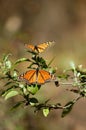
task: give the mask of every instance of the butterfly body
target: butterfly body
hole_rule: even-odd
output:
[[[36,84],[40,85],[50,81],[52,80],[52,76],[48,71],[36,69],[37,70],[34,69],[32,70],[30,70],[25,73],[22,75],[20,75],[19,79],[25,80],[27,84]]]

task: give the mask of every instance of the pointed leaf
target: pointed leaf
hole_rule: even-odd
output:
[[[43,114],[46,118],[48,116],[49,112],[49,108],[44,108],[43,110]]]
[[[19,94],[18,91],[12,90],[6,94],[5,99],[6,100],[10,98]]]
[[[5,61],[5,65],[7,69],[10,69],[12,66],[12,64],[10,60],[6,60],[8,61]]]
[[[32,106],[34,106],[37,102],[38,104],[38,100],[35,98],[30,98],[30,101],[29,101]]]
[[[32,85],[28,86],[27,84],[27,89],[30,93],[34,95],[34,93],[35,95],[40,88],[40,85],[35,84],[37,85]]]
[[[22,59],[18,59],[15,63],[16,64],[20,63],[24,61],[31,61],[27,58],[20,58]]]
[[[3,56],[3,61],[7,61],[9,56],[13,55],[10,53],[6,55],[5,53]]]
[[[65,117],[68,113],[69,115],[70,110],[71,111],[74,104],[74,103],[75,102],[71,101],[67,103],[64,107],[61,117]]]
[[[12,86],[8,88],[7,89],[2,91],[1,96],[5,97],[13,88],[15,86]]]

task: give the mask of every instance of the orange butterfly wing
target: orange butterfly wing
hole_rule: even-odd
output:
[[[35,46],[30,44],[25,44],[25,47],[31,49],[33,52],[35,50]]]
[[[50,73],[44,70],[39,70],[37,80],[38,85],[39,84],[43,84],[47,82],[48,81],[50,81],[51,77]]]
[[[36,70],[30,70],[26,72],[26,73],[22,75],[21,74],[19,78],[24,80],[28,83],[31,84],[36,82]]]
[[[38,45],[34,45],[36,46],[29,44],[25,44],[26,48],[28,48],[35,52],[41,53],[42,52],[50,45],[55,42],[44,42],[46,43],[42,43]]]
[[[52,44],[52,42],[44,42],[46,43],[42,43],[37,46],[38,50],[40,53],[44,51],[48,46]]]
[[[48,71],[42,70],[30,70],[26,72],[26,73],[22,75],[21,74],[19,78],[24,80],[28,83],[26,84],[39,84],[39,85],[43,84],[52,80],[52,76]]]

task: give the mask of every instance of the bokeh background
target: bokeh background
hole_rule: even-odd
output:
[[[76,65],[81,64],[86,68],[86,11],[86,1],[84,0],[29,0],[0,0],[0,59],[3,53],[12,53],[12,59],[13,61],[19,58],[24,57],[29,57],[27,53],[25,52],[24,43],[28,43],[37,44],[44,42],[51,41],[55,41],[55,44],[45,51],[47,52],[41,55],[48,61],[54,57],[56,57],[52,64],[52,67],[57,67],[57,71],[68,69],[70,61],[74,61]],[[43,117],[42,112],[35,114],[33,113],[33,109],[28,107],[24,108],[20,108],[15,111],[10,112],[9,110],[12,105],[17,102],[17,97],[16,97],[5,102],[3,98],[0,98],[0,130],[48,130],[52,129],[57,130],[86,130],[86,99],[82,99],[75,104],[71,113],[64,118],[61,118],[61,110],[56,110],[52,111],[47,118]],[[50,84],[46,85],[38,92],[37,96],[45,100],[51,97],[51,102],[55,103],[56,102],[62,102],[64,105],[68,101],[74,98],[77,95],[65,91],[65,87],[61,89],[62,88],[56,88],[54,84],[52,83],[51,87]],[[21,65],[18,69],[22,72],[26,70],[26,64]],[[0,83],[0,87],[3,83]]]

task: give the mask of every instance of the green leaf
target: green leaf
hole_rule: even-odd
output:
[[[48,67],[45,60],[41,57],[37,56],[33,56],[32,59],[32,61],[33,59],[35,63],[33,64],[36,64],[40,66],[42,68],[48,68]]]
[[[6,100],[10,98],[19,94],[18,91],[12,90],[6,94],[5,99]]]
[[[36,61],[41,67],[42,68],[48,68],[47,64],[46,63],[45,59],[44,59],[41,57],[37,57]]]
[[[64,117],[71,112],[72,108],[74,104],[74,103],[75,102],[71,101],[67,103],[64,107],[61,117]]]
[[[6,70],[7,69],[11,69],[12,65],[11,61],[9,60],[5,61]]]
[[[18,59],[15,63],[15,65],[22,62],[27,61],[31,61],[27,58],[20,58],[22,59]]]
[[[70,75],[66,74],[63,73],[62,75],[58,75],[59,80],[60,79],[64,79],[68,80],[68,79]]]
[[[27,68],[30,68],[31,69],[34,64],[35,63],[31,63]]]
[[[13,55],[10,53],[6,55],[5,53],[3,56],[3,61],[7,61],[9,56]]]
[[[14,78],[17,78],[18,76],[18,74],[16,70],[14,70],[12,74],[13,79]]]
[[[34,93],[35,95],[40,88],[40,85],[34,84],[36,85],[27,85],[27,89],[30,93],[34,95]]]
[[[49,112],[49,108],[44,108],[43,110],[43,114],[46,118],[47,117],[50,111]]]
[[[5,97],[7,94],[8,93],[13,89],[13,86],[12,86],[8,88],[7,89],[2,91],[1,94],[1,96]]]
[[[19,82],[19,87],[23,89],[25,87],[24,84],[20,83]]]
[[[30,101],[29,101],[32,106],[34,106],[37,102],[38,104],[38,100],[35,98],[30,98]]]

